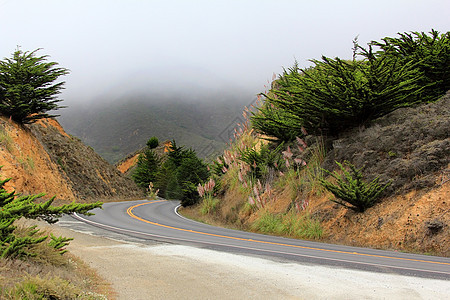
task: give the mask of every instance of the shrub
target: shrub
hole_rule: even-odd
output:
[[[253,148],[247,148],[243,150],[240,150],[239,160],[246,163],[250,168],[250,173],[249,175],[254,177],[257,179],[261,179],[271,170],[278,170],[283,163],[281,151],[284,145],[282,143],[274,149],[270,149],[269,144],[265,144],[261,143],[260,149],[259,151]]]
[[[40,231],[32,227],[28,228],[27,234],[23,236],[19,236],[14,233],[16,226],[13,225],[15,221],[23,217],[31,219],[41,219],[49,223],[53,223],[57,222],[59,217],[64,214],[70,214],[75,212],[88,214],[88,211],[94,208],[101,207],[102,203],[98,202],[89,204],[85,204],[73,203],[60,206],[53,206],[51,205],[54,200],[54,197],[47,201],[42,203],[36,203],[33,201],[45,195],[41,194],[28,196],[20,196],[14,192],[7,192],[2,186],[11,179],[0,180],[0,257],[6,258],[13,257],[19,257],[17,258],[36,255],[32,251],[32,246],[41,243],[47,239],[47,236],[35,235]],[[55,242],[67,242],[67,239],[55,240]],[[55,249],[59,249],[60,243],[54,245]]]
[[[383,38],[381,42],[373,41],[370,44],[378,47],[383,51],[382,55],[399,59],[402,64],[410,62],[414,62],[422,75],[420,82],[422,86],[426,87],[422,92],[420,96],[425,101],[434,101],[447,92],[450,88],[450,70],[448,67],[450,64],[450,31],[442,34],[435,30],[431,30],[428,34],[422,32],[398,33],[398,38],[393,38],[389,37]]]
[[[269,134],[261,117],[267,115],[268,110],[278,110],[278,115],[283,117],[277,122],[280,132],[288,130],[291,132],[289,136],[281,135],[275,137],[282,140],[294,136],[304,136],[301,130],[302,126],[310,133],[335,135],[344,130],[361,124],[370,119],[384,115],[399,107],[415,103],[415,95],[419,92],[418,82],[420,78],[419,74],[411,62],[401,66],[398,61],[384,57],[380,58],[370,50],[366,54],[366,61],[347,61],[337,58],[333,59],[322,56],[322,61],[312,60],[316,67],[304,70],[300,70],[296,65],[285,72],[278,82],[279,88],[271,90],[271,94],[265,95],[267,104],[260,109],[259,117],[252,118],[258,120],[255,124],[258,131]],[[269,119],[269,124],[274,121]]]
[[[331,172],[325,169],[324,171],[330,175],[336,180],[336,184],[330,182],[324,179],[320,179],[321,184],[337,198],[332,200],[332,201],[357,212],[363,212],[368,208],[374,205],[377,200],[379,199],[383,192],[390,183],[390,182],[380,186],[378,177],[369,183],[364,182],[361,170],[357,168],[346,160],[345,165],[351,170],[347,171],[343,165],[338,162],[335,162],[343,173],[341,176],[337,171]]]
[[[66,247],[68,244],[69,246],[69,241],[73,240],[73,238],[68,238],[61,236],[57,237],[52,234],[50,234],[51,241],[49,242],[49,246],[53,248],[58,251],[59,254],[61,255],[67,252],[67,249],[63,248]]]
[[[147,142],[146,144],[148,148],[153,149],[157,147],[158,147],[159,143],[158,138],[156,137],[151,137]]]

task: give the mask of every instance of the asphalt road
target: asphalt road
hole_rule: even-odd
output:
[[[118,233],[118,234],[146,240],[165,242],[198,247],[240,254],[257,256],[282,261],[293,261],[308,264],[314,264],[348,268],[369,271],[450,280],[450,259],[448,258],[372,249],[329,244],[271,236],[216,227],[193,221],[180,216],[175,210],[179,205],[179,201],[154,200],[156,201],[139,200],[135,201],[105,203],[102,208],[91,211],[96,214],[92,216],[75,215],[74,217],[90,225]]]

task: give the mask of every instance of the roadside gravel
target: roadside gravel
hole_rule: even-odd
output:
[[[144,244],[133,242],[126,242],[75,231],[53,224],[50,229],[57,234],[74,237],[68,249],[98,271],[99,275],[111,282],[118,295],[118,299],[330,299],[447,299],[450,294],[450,281],[418,278],[388,274],[382,274],[335,268],[277,262],[260,258],[233,254],[185,246],[159,243]]]

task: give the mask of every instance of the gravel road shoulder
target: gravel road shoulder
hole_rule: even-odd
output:
[[[63,227],[56,225],[49,226],[55,233],[75,238],[67,249],[78,256],[96,270],[99,274],[112,284],[117,293],[119,299],[279,299],[446,299],[450,293],[450,281],[419,278],[389,274],[383,274],[327,267],[277,262],[260,258],[233,254],[191,247],[153,242],[143,244],[138,242],[122,241],[72,230],[66,227],[71,225],[66,223]]]

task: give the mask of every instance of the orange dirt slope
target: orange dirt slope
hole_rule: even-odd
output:
[[[19,193],[26,194],[46,193],[48,198],[54,196],[58,199],[67,200],[75,200],[75,195],[69,183],[59,170],[59,166],[53,162],[42,145],[31,132],[29,129],[6,118],[0,116],[0,166],[2,166],[0,173],[0,179],[12,178],[4,187],[8,190],[15,190]],[[44,124],[52,127],[54,123],[59,124],[54,120]]]

